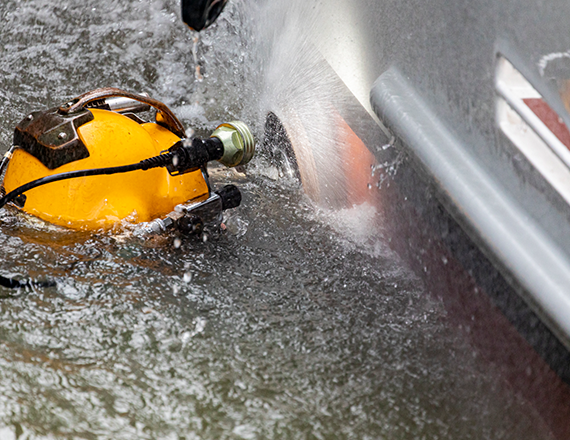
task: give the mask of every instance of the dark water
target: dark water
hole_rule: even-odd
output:
[[[227,216],[228,231],[222,237],[205,241],[166,236],[144,241],[121,231],[90,234],[53,229],[7,209],[0,212],[0,274],[56,280],[57,287],[30,289],[0,300],[0,439],[106,439],[262,439],[266,438],[349,439],[548,439],[533,411],[506,386],[493,366],[481,360],[447,318],[441,303],[427,296],[421,284],[387,247],[380,233],[382,220],[366,205],[335,213],[317,209],[293,180],[271,180],[272,166],[258,157],[248,177],[217,171],[213,183],[238,182],[244,191],[243,206]],[[92,88],[111,85],[148,93],[170,104],[188,125],[208,131],[220,120],[239,117],[252,123],[258,134],[264,115],[244,107],[239,94],[253,92],[241,66],[256,41],[243,24],[245,3],[233,2],[219,22],[194,45],[194,35],[179,22],[177,1],[24,1],[6,0],[0,6],[1,152],[9,147],[13,127],[29,110],[56,104]],[[0,295],[9,296],[15,292],[0,288]]]

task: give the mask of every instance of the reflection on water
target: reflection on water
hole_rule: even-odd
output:
[[[212,240],[185,239],[177,248],[171,235],[144,241],[119,233],[86,234],[45,228],[7,209],[0,213],[1,274],[56,280],[56,287],[26,291],[0,301],[0,438],[146,439],[376,438],[548,438],[532,412],[502,383],[498,373],[476,355],[448,321],[442,305],[426,296],[421,286],[372,231],[379,220],[366,205],[336,215],[316,210],[294,182],[274,182],[258,163],[255,173],[247,178],[218,172],[213,180],[220,184],[239,179],[245,191],[242,207],[227,216],[227,234]],[[0,4],[2,98],[1,151],[8,149],[13,125],[30,109],[57,104],[88,89],[109,85],[148,92],[174,106],[187,122],[209,129],[221,118],[242,116],[239,105],[226,106],[212,84],[219,85],[234,67],[212,57],[223,52],[216,43],[222,42],[232,55],[244,49],[231,44],[243,4],[235,2],[199,45],[204,61],[203,82],[194,82],[193,36],[179,21],[176,2],[111,0],[62,2],[51,0],[32,2],[8,0]],[[239,56],[230,59],[239,67]]]

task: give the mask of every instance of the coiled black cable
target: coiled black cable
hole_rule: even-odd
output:
[[[135,164],[120,166],[83,170],[79,170],[51,175],[32,181],[17,188],[0,198],[0,209],[8,203],[12,201],[25,192],[43,185],[54,182],[75,178],[100,175],[109,175],[141,170],[145,171],[153,168],[164,167],[172,164],[172,160],[177,155],[174,151],[161,155],[152,157]]]

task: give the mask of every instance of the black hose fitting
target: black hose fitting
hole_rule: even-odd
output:
[[[198,235],[202,233],[204,229],[204,223],[202,219],[198,215],[192,214],[186,214],[178,220],[177,224],[176,224],[178,231],[185,235]]]
[[[183,21],[193,30],[199,31],[211,25],[217,18],[222,11],[228,0],[182,0],[181,5]]]
[[[171,153],[161,154],[161,155],[142,160],[143,161],[139,162],[140,167],[139,169],[144,171],[155,168],[162,167],[168,167],[172,162],[176,154],[172,152]]]
[[[179,141],[170,148],[168,155],[172,155],[171,163],[167,167],[168,172],[172,175],[178,175],[194,171],[204,166],[207,162],[220,159],[224,153],[224,147],[222,142],[216,137],[206,139],[194,138],[188,146],[189,140],[184,139]]]
[[[222,203],[222,210],[232,209],[240,206],[242,199],[241,193],[238,188],[234,185],[229,184],[225,186],[221,189],[215,192],[219,195]]]

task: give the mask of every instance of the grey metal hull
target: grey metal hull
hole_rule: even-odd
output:
[[[508,59],[532,84],[563,120],[570,120],[561,98],[553,87],[552,75],[570,77],[570,68],[564,70],[568,56],[563,54],[570,46],[565,18],[570,12],[570,5],[564,2],[540,6],[534,2],[506,1],[495,4],[480,1],[394,2],[327,0],[319,11],[319,25],[314,28],[311,41],[360,106],[377,120],[381,132],[373,143],[365,142],[381,163],[386,157],[376,144],[389,141],[410,154],[428,182],[436,188],[439,199],[469,235],[566,347],[570,349],[570,206],[562,189],[553,186],[549,175],[542,174],[499,128],[497,112],[497,62],[502,57]],[[548,70],[549,59],[555,59],[556,71],[551,74]],[[349,113],[344,100],[338,111]]]
[[[556,438],[567,438],[570,432],[565,419],[570,413],[570,369],[570,168],[564,160],[566,153],[545,119],[522,105],[529,100],[518,99],[518,77],[525,78],[531,98],[546,104],[562,128],[570,122],[560,85],[570,77],[570,34],[567,30],[570,3],[558,1],[547,4],[520,0],[499,2],[463,1],[410,2],[361,0],[326,0],[318,10],[318,25],[311,25],[310,41],[340,84],[332,106],[375,157],[371,167],[383,176],[370,176],[370,168],[344,160],[333,164],[329,158],[346,149],[346,136],[329,147],[326,161],[319,146],[305,145],[307,136],[292,135],[302,176],[314,173],[320,178],[303,182],[310,196],[329,205],[349,205],[359,193],[350,176],[367,173],[372,190],[365,199],[381,210],[386,220],[383,226],[395,249],[423,276],[430,290],[444,299],[460,325],[473,334],[474,345],[493,361],[506,366],[510,383],[522,389],[547,420]],[[289,132],[298,133],[297,125],[281,111]],[[353,168],[352,172],[332,173],[343,177],[331,180],[331,169]],[[518,75],[501,78],[505,63]],[[329,190],[336,185],[346,189],[342,192]],[[513,122],[518,134],[504,125]],[[523,377],[531,385],[520,385]],[[305,159],[312,148],[311,160]]]

